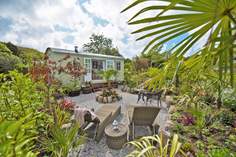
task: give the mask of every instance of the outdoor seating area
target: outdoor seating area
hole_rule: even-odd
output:
[[[88,139],[87,143],[85,143],[79,152],[81,153],[81,156],[93,156],[95,150],[98,157],[106,156],[106,154],[110,154],[113,156],[118,156],[123,153],[124,154],[130,152],[129,148],[124,145],[129,141],[139,138],[143,136],[152,135],[158,133],[160,126],[163,130],[168,119],[168,113],[166,107],[160,108],[156,106],[156,101],[154,101],[150,104],[146,105],[146,103],[141,101],[137,103],[138,95],[129,93],[121,92],[121,90],[117,90],[123,98],[120,102],[114,103],[103,104],[96,101],[96,93],[87,94],[83,94],[77,97],[72,97],[71,99],[78,104],[88,108],[95,108],[95,113],[100,120],[100,123],[96,126],[91,127],[86,131]],[[115,126],[114,122],[117,123]],[[118,128],[116,131],[116,127]],[[103,147],[101,148],[101,144]]]

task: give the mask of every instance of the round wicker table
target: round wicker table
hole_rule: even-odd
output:
[[[105,128],[106,142],[109,148],[114,149],[121,149],[123,145],[127,142],[127,130],[126,126],[122,124],[118,124],[118,129],[116,130],[113,129],[113,125],[111,124],[110,124]]]

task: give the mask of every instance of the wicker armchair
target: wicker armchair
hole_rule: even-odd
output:
[[[133,140],[135,137],[135,126],[146,126],[150,127],[154,134],[156,133],[159,127],[159,125],[155,123],[155,120],[158,115],[160,108],[156,107],[148,106],[136,106],[138,107],[133,107],[129,109],[129,119],[130,123],[129,126],[130,130],[130,134]]]
[[[93,138],[97,141],[99,142],[103,136],[105,127],[109,124],[120,114],[121,110],[121,106],[113,104],[105,105],[104,105],[98,109],[95,113],[98,117],[100,121],[100,123],[96,125],[92,125],[92,126],[85,129],[86,134],[87,132],[88,137]]]

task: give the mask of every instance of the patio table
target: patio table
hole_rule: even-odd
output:
[[[123,146],[127,141],[127,131],[128,131],[127,127],[123,124],[118,124],[118,129],[116,130],[115,131],[112,124],[110,124],[105,128],[106,142],[109,148],[114,149],[121,149]]]

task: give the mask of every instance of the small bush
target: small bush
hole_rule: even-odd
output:
[[[205,156],[210,157],[235,157],[236,155],[234,152],[230,152],[228,149],[222,148],[220,149],[215,149],[209,150],[206,154],[206,152],[201,151],[197,153],[197,157],[207,157]]]
[[[0,73],[7,73],[8,71],[16,69],[19,64],[21,64],[21,61],[19,57],[12,55],[12,53],[4,44],[0,43]]]
[[[182,145],[182,149],[184,152],[188,152],[192,150],[192,144],[188,142],[186,142]]]
[[[233,125],[235,118],[235,114],[229,111],[222,111],[218,116],[219,119],[222,124],[227,125],[233,126]]]

